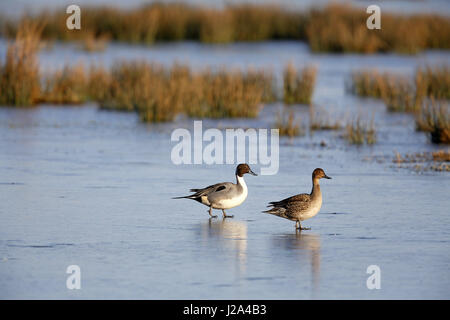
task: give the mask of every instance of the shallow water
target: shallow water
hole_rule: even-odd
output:
[[[64,107],[46,106],[25,110],[0,107],[0,298],[65,299],[117,298],[132,299],[307,299],[327,298],[374,299],[450,298],[449,173],[418,172],[393,166],[392,160],[395,149],[401,153],[437,150],[422,133],[415,132],[412,116],[387,114],[382,102],[350,96],[345,92],[344,82],[351,70],[363,67],[375,67],[412,74],[416,65],[450,61],[449,52],[428,52],[418,56],[378,55],[311,55],[304,44],[285,43],[239,44],[224,47],[184,43],[151,47],[129,47],[115,43],[102,53],[87,54],[64,45],[56,45],[53,51],[41,52],[43,67],[64,63],[71,52],[73,62],[79,58],[102,62],[107,65],[119,57],[129,59],[139,57],[168,64],[176,60],[188,62],[195,67],[212,66],[271,67],[278,76],[285,63],[291,60],[300,65],[313,62],[319,67],[318,82],[313,101],[326,109],[335,117],[358,112],[375,116],[379,142],[372,147],[355,147],[347,145],[339,136],[339,132],[320,132],[291,140],[280,139],[280,168],[277,176],[246,176],[250,194],[244,204],[229,211],[235,218],[209,220],[206,207],[190,200],[171,200],[172,196],[185,195],[189,188],[200,187],[220,181],[233,181],[234,165],[174,165],[170,159],[171,148],[170,134],[174,128],[183,127],[192,130],[192,119],[181,118],[170,124],[146,125],[139,123],[135,114],[97,110],[95,105]],[[313,229],[297,234],[292,222],[260,213],[268,202],[311,190],[311,170],[320,166],[334,179],[321,182],[324,201],[321,213],[302,224]],[[204,120],[203,127],[246,127],[270,128],[279,105],[267,105],[257,119]],[[65,268],[74,264],[81,267],[81,290],[67,290]],[[381,270],[381,290],[367,290],[368,265],[378,265]],[[296,113],[307,120],[307,107],[297,106]],[[4,53],[5,43],[0,42],[0,55]],[[260,166],[252,165],[254,171],[259,172]],[[327,147],[318,146],[324,140]]]

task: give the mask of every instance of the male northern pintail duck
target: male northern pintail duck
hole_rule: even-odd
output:
[[[317,168],[313,171],[312,176],[313,186],[310,194],[300,194],[278,201],[270,202],[268,207],[272,206],[273,208],[262,212],[271,214],[294,221],[296,221],[296,229],[303,230],[308,230],[311,228],[301,228],[301,221],[314,217],[320,210],[322,203],[322,194],[320,189],[319,180],[322,178],[331,179],[331,177],[327,176],[322,168]]]
[[[236,184],[229,182],[218,183],[201,189],[190,189],[190,191],[195,193],[191,195],[173,198],[177,199],[185,198],[197,201],[209,207],[209,215],[214,218],[218,216],[212,216],[212,209],[221,209],[224,217],[233,217],[232,215],[228,216],[225,212],[225,209],[229,209],[237,206],[243,203],[247,197],[248,193],[248,189],[244,179],[244,174],[249,173],[255,176],[257,175],[250,168],[247,164],[239,164],[236,169]]]

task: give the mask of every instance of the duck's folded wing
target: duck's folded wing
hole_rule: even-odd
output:
[[[298,206],[299,204],[300,206],[302,202],[308,203],[310,200],[310,195],[308,194],[297,194],[299,195],[292,196],[288,198],[284,199],[280,201],[274,201],[269,203],[268,207],[272,206],[275,207],[285,207],[290,203],[299,202]]]
[[[220,192],[226,192],[230,187],[231,183],[229,182],[225,182],[223,183],[219,183],[212,185],[209,186],[202,189],[192,189],[189,191],[194,192],[196,193],[191,196],[200,197],[210,195],[210,194]]]
[[[298,195],[276,202],[272,202],[267,206],[272,208],[263,212],[279,216],[291,220],[295,220],[297,213],[302,211],[306,209],[309,205],[310,200],[310,196],[307,194],[302,194]]]

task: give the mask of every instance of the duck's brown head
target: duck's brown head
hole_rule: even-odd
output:
[[[236,169],[236,175],[240,177],[247,173],[251,174],[255,176],[257,176],[257,174],[253,172],[250,168],[248,164],[244,163],[245,164],[239,164]]]
[[[313,180],[324,178],[328,179],[332,179],[331,177],[327,176],[322,168],[317,168],[313,171],[312,176]]]

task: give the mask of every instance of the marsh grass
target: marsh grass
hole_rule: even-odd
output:
[[[360,115],[355,118],[347,123],[345,132],[344,137],[350,144],[361,145],[366,144],[370,145],[376,143],[376,132],[374,123],[373,118],[370,122],[362,121]]]
[[[39,103],[68,104],[81,104],[87,101],[97,101],[102,109],[138,112],[141,121],[152,122],[172,121],[179,114],[185,114],[190,117],[211,118],[234,118],[241,117],[250,118],[258,116],[262,103],[271,102],[277,99],[274,87],[274,78],[271,72],[262,69],[232,70],[223,68],[216,70],[206,69],[194,71],[187,65],[175,64],[168,68],[157,64],[140,61],[116,62],[110,70],[99,67],[86,68],[82,65],[67,66],[60,70],[48,72],[41,77],[37,57],[39,45],[39,37],[43,27],[32,23],[24,22],[17,33],[17,40],[9,46],[5,64],[1,66],[0,91],[0,103],[8,105],[31,105]],[[309,69],[305,68],[300,78],[296,78],[297,91],[301,97],[313,91],[315,75],[315,68],[311,76]]]
[[[261,103],[276,100],[273,73],[261,69],[235,70],[224,69],[192,71],[188,65],[175,64],[170,67],[139,61],[115,63],[111,69],[107,70],[101,67],[91,67],[87,69],[83,65],[67,66],[60,70],[48,72],[40,76],[37,55],[41,27],[25,21],[17,33],[17,39],[9,46],[5,63],[1,66],[0,89],[0,104],[21,106],[42,103],[65,104],[81,104],[87,101],[97,101],[103,109],[137,112],[142,120],[148,122],[158,122],[171,121],[179,114],[185,114],[190,117],[213,118],[255,117],[259,114]]]
[[[229,70],[221,69],[214,72],[208,69],[194,73],[189,66],[176,64],[169,68],[165,68],[159,65],[142,62],[125,62],[117,65],[112,69],[110,84],[101,102],[102,107],[108,109],[131,111],[137,111],[143,121],[149,122],[172,121],[177,114],[183,113],[191,117],[223,118],[246,117],[256,117],[259,113],[260,105],[264,99],[265,89],[272,86],[272,76],[263,71],[249,70],[245,72],[238,70]]]
[[[393,112],[400,112],[413,113],[417,111],[420,106],[422,102],[424,97],[417,95],[415,89],[413,85],[409,79],[402,77],[398,77],[396,80],[390,79],[384,92],[382,92],[382,99],[386,106],[388,111]]]
[[[32,16],[33,21],[46,21],[46,27],[43,33],[44,38],[67,40],[78,40],[91,37],[93,34],[97,38],[106,37],[113,40],[137,43],[151,44],[158,41],[171,41],[194,40],[209,43],[227,43],[235,41],[261,41],[273,39],[300,39],[304,38],[305,21],[303,13],[283,9],[279,6],[273,5],[240,4],[226,5],[220,10],[205,6],[195,6],[183,3],[169,3],[155,2],[150,4],[146,4],[134,9],[122,9],[110,7],[83,7],[83,29],[78,32],[71,32],[67,30],[65,23],[67,16],[64,10],[49,12],[42,12]],[[10,36],[15,34],[18,24],[13,20],[6,20],[4,34]]]
[[[44,76],[44,83],[39,100],[39,102],[58,104],[83,104],[88,98],[87,91],[88,77],[86,74],[85,69],[83,65],[77,65],[72,67],[67,66],[60,70]]]
[[[294,110],[284,106],[282,110],[277,112],[274,128],[279,129],[279,136],[287,136],[291,138],[296,136],[303,135],[304,131],[302,127],[301,120],[295,116]]]
[[[383,100],[388,110],[394,112],[416,112],[423,98],[424,97],[417,95],[412,80],[405,76],[391,73],[380,73],[376,70],[363,70],[352,73],[351,83],[349,87],[349,91],[359,96],[366,97],[378,98]]]
[[[315,109],[317,108],[313,105],[310,105],[309,110],[310,126],[309,124],[310,131],[327,130],[340,130],[342,127],[341,121],[337,120],[333,120],[329,113],[326,109],[322,108]]]
[[[107,46],[109,41],[109,37],[107,35],[103,35],[98,37],[97,38],[93,32],[88,32],[85,34],[87,35],[82,38],[81,43],[81,49],[88,52],[96,52],[103,51],[105,50]]]
[[[110,7],[83,7],[83,29],[78,32],[70,32],[65,25],[66,15],[64,9],[51,12],[44,11],[29,17],[35,21],[46,21],[46,26],[43,32],[44,39],[75,40],[105,37],[112,40],[149,44],[159,41],[169,41],[192,40],[210,43],[226,43],[238,41],[262,41],[284,39],[306,40],[313,51],[340,52],[354,52],[367,53],[393,51],[404,53],[415,53],[426,48],[434,48],[449,49],[450,19],[444,16],[428,14],[403,15],[383,12],[381,30],[368,30],[366,26],[367,13],[359,8],[341,4],[335,4],[303,11],[291,10],[272,4],[228,4],[219,9],[173,2],[169,3],[155,2],[136,8],[123,10]],[[7,18],[3,23],[5,36],[15,36],[19,22]],[[93,48],[92,43],[88,42],[87,47]]]
[[[420,112],[416,117],[416,129],[419,131],[423,131],[429,133],[431,142],[438,144],[450,144],[450,122],[449,107],[448,103],[440,102],[430,99],[425,103]]]
[[[415,53],[426,48],[449,48],[450,28],[450,19],[443,16],[427,14],[402,15],[383,12],[381,30],[369,30],[366,26],[367,13],[363,10],[339,3],[329,5],[321,9],[312,9],[309,15],[306,30],[308,41],[313,51],[334,52],[355,52],[368,53],[393,51],[401,53]]]
[[[436,66],[427,66],[419,67],[416,71],[414,79],[415,83],[416,93],[419,97],[431,97],[437,99],[450,99],[450,66],[446,65],[438,65]]]
[[[37,55],[40,43],[40,36],[43,28],[43,24],[27,21],[22,21],[18,30],[14,41],[8,45],[5,62],[0,67],[0,104],[20,106],[29,106],[35,103],[38,99],[40,95],[40,85],[39,64]]]
[[[430,66],[419,67],[412,78],[402,75],[391,73],[380,73],[376,70],[364,70],[352,73],[351,83],[348,87],[349,91],[357,95],[365,97],[381,98],[384,102],[388,111],[397,112],[406,112],[415,113],[419,112],[423,104],[428,98],[439,99],[450,99],[450,68],[446,65],[440,65],[432,67]]]
[[[450,171],[450,150],[439,150],[434,152],[420,152],[402,155],[398,152],[396,152],[393,160],[392,161],[400,167],[407,167],[411,164],[414,164],[413,168],[417,171],[426,171],[430,170],[435,171]]]
[[[314,90],[316,79],[317,69],[314,67],[308,66],[299,71],[295,67],[291,62],[284,68],[283,79],[283,99],[286,104],[310,104]]]
[[[109,93],[109,89],[111,85],[112,77],[110,71],[101,66],[91,66],[89,69],[89,73],[87,81],[86,95],[88,96],[88,100],[95,101],[101,103],[106,100]]]

